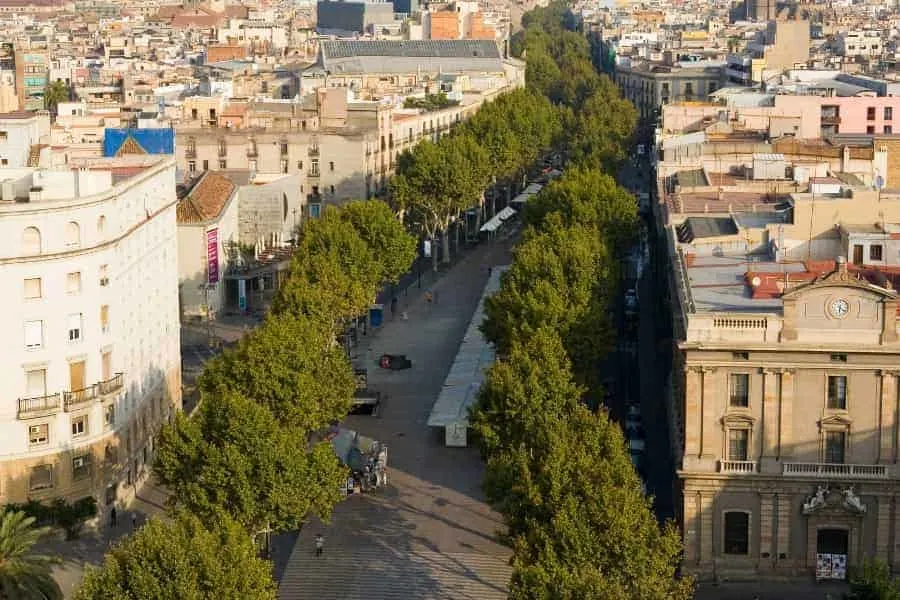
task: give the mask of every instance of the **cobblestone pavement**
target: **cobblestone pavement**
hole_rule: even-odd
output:
[[[350,416],[344,424],[389,445],[389,488],[370,496],[349,498],[337,507],[330,524],[308,523],[299,535],[281,581],[279,595],[282,600],[352,600],[356,598],[479,599],[505,598],[510,571],[507,563],[510,551],[495,541],[495,533],[502,529],[500,517],[485,504],[480,488],[483,465],[475,448],[444,448],[441,432],[427,428],[426,421],[489,275],[486,267],[510,263],[509,242],[500,241],[475,249],[435,283],[429,274],[421,290],[415,287],[399,297],[400,308],[394,321],[388,313],[381,329],[361,339],[355,362],[368,368],[370,388],[383,392],[384,399],[379,416]],[[377,368],[376,358],[384,353],[406,354],[412,361],[411,370],[389,371]],[[326,536],[324,556],[315,557],[313,539],[318,532]],[[436,291],[437,303],[429,304],[423,299],[426,290]],[[404,310],[409,319],[399,318]]]

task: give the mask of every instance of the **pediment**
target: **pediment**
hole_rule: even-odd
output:
[[[822,291],[831,288],[837,293],[842,289],[848,292],[866,292],[886,300],[897,298],[897,293],[894,289],[880,287],[860,278],[855,274],[845,271],[838,270],[797,286],[782,295],[783,300],[796,300],[814,291]]]
[[[846,414],[837,413],[828,415],[819,420],[820,427],[826,427],[830,426],[835,427],[849,427],[852,423],[852,419]]]
[[[723,427],[730,428],[752,428],[757,420],[747,412],[730,412],[721,418]]]

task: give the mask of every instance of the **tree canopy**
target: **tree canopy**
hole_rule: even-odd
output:
[[[332,331],[327,325],[307,317],[298,317],[288,314],[268,316],[262,325],[239,341],[235,348],[208,362],[198,384],[208,398],[232,390],[267,407],[281,424],[294,428],[299,436],[322,428],[346,415],[355,389],[355,381],[351,364],[340,346],[335,345]]]
[[[49,528],[34,528],[35,518],[27,516],[25,512],[6,510],[0,518],[0,598],[7,600],[62,600],[63,594],[59,586],[52,576],[52,566],[60,562],[58,558],[32,553],[33,546],[49,532]]]
[[[159,482],[172,490],[171,500],[175,507],[184,508],[206,521],[226,515],[253,533],[269,528],[276,531],[296,529],[310,513],[328,519],[333,506],[340,500],[339,489],[346,477],[346,469],[340,464],[327,441],[310,446],[306,434],[281,426],[266,407],[235,392],[221,391],[205,399],[193,419],[178,413],[173,424],[161,429],[154,472]]]
[[[117,598],[141,600],[276,600],[276,586],[271,575],[271,565],[259,558],[251,539],[239,525],[226,519],[206,521],[212,528],[208,528],[196,517],[180,512],[172,522],[152,518],[138,531],[112,548],[101,567],[89,567],[82,583],[75,595],[75,600],[103,600]]]

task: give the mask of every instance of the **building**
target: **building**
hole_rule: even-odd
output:
[[[655,118],[662,107],[672,102],[706,101],[709,95],[721,87],[724,69],[722,65],[697,65],[657,64],[646,62],[636,62],[629,65],[616,66],[615,80],[622,91],[622,95],[633,103],[642,119]]]
[[[0,167],[19,168],[38,165],[32,163],[39,161],[41,151],[48,144],[50,137],[50,121],[48,113],[40,114],[22,111],[10,113],[0,114]]]
[[[880,32],[866,30],[860,31],[857,30],[853,31],[840,32],[836,37],[837,54],[849,58],[864,57],[868,58],[880,56],[885,52],[884,44]]]
[[[3,443],[0,452],[0,503],[95,496],[102,508],[134,493],[134,482],[147,473],[154,449],[153,432],[181,406],[175,207],[175,163],[171,158],[141,157],[136,161],[96,159],[75,170],[49,171],[26,168],[0,170],[0,227],[3,233],[0,279],[10,292],[2,318],[2,330],[10,333],[2,376],[16,401],[6,402],[0,416]]]
[[[331,0],[319,0],[316,5],[317,15],[316,29],[320,32],[342,32],[371,33],[374,25],[394,23],[394,5],[390,2],[349,1]]]
[[[777,4],[776,0],[745,0],[746,16],[747,20],[762,21],[775,21],[777,14]]]
[[[46,49],[15,51],[16,87],[20,107],[25,110],[39,110],[44,109],[44,91],[48,84],[49,66],[50,68],[49,54]]]

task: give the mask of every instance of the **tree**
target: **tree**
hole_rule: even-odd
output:
[[[477,401],[470,411],[469,422],[478,437],[480,446],[486,455],[492,455],[504,448],[517,447],[528,442],[534,432],[542,428],[545,417],[556,418],[572,412],[583,392],[572,380],[571,367],[558,333],[542,325],[532,335],[513,341],[507,356],[493,364],[479,392]]]
[[[496,454],[488,462],[486,484],[487,495],[501,507],[515,550],[510,598],[570,597],[575,598],[662,598],[677,600],[691,598],[693,582],[674,577],[681,552],[678,532],[669,524],[661,529],[652,513],[650,500],[643,496],[637,475],[631,465],[621,430],[602,413],[594,414],[579,405],[568,417],[546,419],[541,428],[534,431],[528,443]],[[561,582],[568,586],[570,594],[560,593]]]
[[[329,207],[320,218],[306,221],[300,229],[298,245],[292,260],[290,274],[286,282],[280,287],[273,306],[273,312],[305,316],[334,328],[343,327],[344,322],[357,317],[368,309],[377,291],[382,271],[372,249],[360,236],[352,223],[341,219],[337,208]]]
[[[411,152],[398,163],[398,173],[391,181],[392,196],[399,210],[404,214],[407,221],[431,240],[435,240],[438,233],[442,233],[445,263],[450,261],[449,227],[462,211],[478,204],[481,196],[488,183],[488,158],[479,141],[465,131],[456,131],[434,143],[426,140],[414,147]],[[437,255],[434,251],[433,269],[437,270]]]
[[[900,600],[900,583],[892,577],[889,566],[883,560],[865,558],[859,567],[851,569],[850,578],[851,591],[846,600]]]
[[[56,558],[31,553],[33,546],[48,532],[49,528],[33,528],[35,519],[20,511],[5,511],[0,522],[0,598],[7,600],[62,600],[63,596],[61,589],[52,576],[51,567],[60,561]]]
[[[295,429],[298,436],[304,436],[344,417],[349,410],[355,387],[355,380],[352,367],[341,347],[334,344],[333,333],[326,324],[304,317],[283,314],[268,316],[264,323],[250,334],[241,339],[237,346],[209,362],[198,384],[207,398],[228,392],[235,392],[268,408],[280,424]]]
[[[75,595],[75,600],[102,600],[114,598],[142,600],[276,600],[276,586],[272,578],[270,564],[258,557],[252,540],[239,525],[227,519],[217,519],[208,529],[196,516],[180,513],[170,522],[152,518],[141,529],[118,544],[108,553],[102,567],[89,567],[82,583]]]
[[[44,105],[46,109],[50,111],[55,119],[58,109],[58,104],[62,102],[66,102],[70,100],[70,92],[69,87],[63,82],[59,80],[49,83],[44,91]]]
[[[402,221],[395,216],[388,205],[381,201],[355,201],[342,206],[339,213],[341,219],[352,224],[357,233],[369,246],[380,269],[379,275],[380,281],[395,283],[409,270],[417,254],[417,240],[404,229]]]
[[[296,529],[310,513],[327,519],[340,497],[339,488],[346,478],[346,469],[340,464],[328,442],[310,444],[306,435],[291,429],[281,427],[267,408],[234,392],[225,392],[220,395],[203,395],[200,410],[194,418],[188,418],[179,413],[173,424],[164,426],[159,435],[158,452],[154,467],[157,480],[172,491],[171,502],[177,507],[189,510],[205,521],[225,515],[240,523],[250,534],[266,530],[280,531]]]

